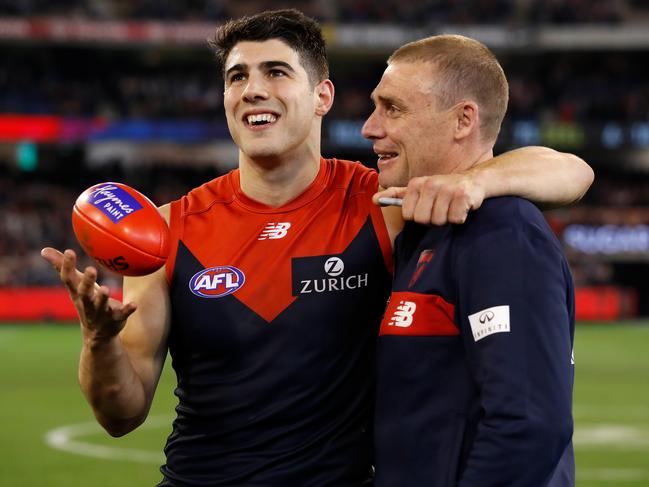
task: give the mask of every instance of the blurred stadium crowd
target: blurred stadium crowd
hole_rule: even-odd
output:
[[[87,187],[99,181],[120,180],[140,189],[160,205],[224,171],[224,166],[205,166],[187,156],[186,164],[151,163],[125,166],[118,159],[89,168],[88,146],[82,141],[49,141],[36,147],[38,162],[24,168],[13,151],[21,141],[2,139],[3,116],[41,115],[106,123],[125,121],[192,121],[204,126],[217,125],[225,135],[221,79],[206,46],[122,45],[117,47],[95,42],[58,42],[52,40],[31,42],[0,40],[0,287],[42,286],[57,285],[59,280],[38,254],[43,245],[78,248],[71,230],[70,213],[76,196]],[[521,49],[515,46],[496,50],[510,81],[510,102],[500,150],[523,144],[543,143],[554,147],[552,140],[564,140],[560,123],[572,124],[578,136],[557,149],[578,153],[596,168],[597,181],[578,207],[546,214],[559,236],[565,240],[566,228],[572,232],[574,248],[567,248],[577,286],[604,285],[613,282],[636,286],[649,264],[649,215],[631,210],[649,206],[649,66],[646,47],[621,48],[617,46],[588,49]],[[497,25],[515,32],[517,28],[553,25],[611,26],[649,24],[649,2],[638,0],[391,0],[383,2],[355,0],[277,2],[265,0],[104,0],[18,1],[0,0],[0,18],[73,18],[126,21],[154,20],[216,22],[265,9],[292,6],[330,24],[393,23],[406,30],[415,25]],[[324,124],[351,121],[355,134],[370,110],[369,94],[383,71],[387,52],[360,51],[331,54],[332,78],[336,86],[336,101]],[[371,150],[366,146],[324,141],[325,154],[371,162]],[[555,124],[554,139],[512,138],[516,121],[531,121],[539,132],[547,121]],[[103,275],[109,285],[120,286],[119,276]],[[632,133],[641,153],[628,146]],[[626,164],[639,153],[639,165]],[[186,146],[175,149],[182,159]],[[613,242],[621,234],[625,240],[618,245]],[[142,141],[128,141],[132,147]]]
[[[83,49],[47,49],[35,50],[15,49],[0,58],[0,113],[47,114],[70,116],[117,118],[176,119],[190,118],[207,120],[223,119],[222,86],[215,66],[211,63],[209,54],[205,54],[194,63],[174,64],[154,56],[135,59]],[[649,65],[642,59],[647,53],[579,53],[569,52],[559,54],[504,57],[503,63],[510,82],[510,101],[507,119],[540,117],[566,121],[625,121],[646,120],[649,112]],[[332,76],[336,85],[336,102],[330,117],[351,118],[365,117],[369,108],[369,94],[379,79],[385,60],[359,62],[363,69],[332,69]],[[86,69],[92,64],[92,74]]]
[[[410,0],[301,0],[290,2],[281,2],[270,0],[188,0],[181,2],[174,0],[61,0],[54,2],[47,0],[0,0],[0,15],[35,16],[73,16],[105,20],[122,19],[193,20],[206,20],[217,21],[288,5],[295,7],[324,22],[353,22],[431,24],[435,23],[464,24],[506,23],[510,24],[587,22],[592,23],[618,23],[638,20],[639,16],[649,15],[649,8],[643,0]]]

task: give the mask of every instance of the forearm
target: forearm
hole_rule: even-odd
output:
[[[524,417],[488,418],[480,423],[479,430],[468,459],[466,468],[458,480],[458,487],[535,487],[546,484],[557,468],[561,458],[570,442],[570,434],[573,424],[556,415],[533,420]]]
[[[146,415],[149,405],[149,401],[143,384],[132,365],[127,352],[118,336],[99,339],[86,332],[84,334],[79,366],[79,380],[81,388],[99,423],[113,436],[120,436],[132,430],[142,422]]]
[[[594,174],[589,165],[577,156],[567,153],[562,153],[546,147],[527,147],[507,152],[476,166],[470,170],[485,191],[485,197],[512,195],[523,197],[544,208],[564,206],[577,201],[583,196],[593,182]]]
[[[468,225],[474,224],[501,203],[507,211],[495,212],[479,226],[471,228],[464,242],[464,250],[456,254],[458,301],[457,309],[468,362],[479,394],[479,415],[477,430],[459,483],[459,487],[534,487],[546,484],[560,464],[572,437],[572,390],[574,370],[571,361],[574,328],[573,293],[566,261],[549,228],[542,226],[543,218],[528,202],[506,199],[484,207]]]

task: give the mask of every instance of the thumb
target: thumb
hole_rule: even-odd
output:
[[[391,188],[384,189],[374,194],[372,199],[374,204],[382,206],[386,206],[395,203],[389,202],[379,202],[379,198],[397,199],[401,199],[405,196],[407,188],[405,187],[389,187]]]

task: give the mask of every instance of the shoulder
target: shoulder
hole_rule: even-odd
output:
[[[181,207],[184,214],[191,213],[197,213],[206,210],[215,204],[232,202],[235,198],[233,180],[238,170],[234,170],[224,175],[211,180],[198,187],[193,189],[176,201],[172,202],[172,205],[177,205]]]
[[[522,198],[511,196],[503,196],[485,200],[481,207],[469,214],[466,222],[462,226],[466,231],[475,232],[483,232],[493,230],[509,228],[524,228],[530,226],[540,226],[549,228],[540,210],[531,202]]]
[[[522,198],[510,196],[487,199],[479,209],[470,213],[465,223],[455,227],[455,234],[460,244],[468,245],[489,240],[498,240],[508,239],[514,237],[528,239],[541,239],[549,243],[559,250],[560,245],[556,237],[539,209],[531,202]]]
[[[368,191],[372,194],[376,192],[378,188],[378,175],[376,171],[368,167],[357,161],[352,161],[332,158],[324,160],[327,165],[331,174],[331,180],[333,185],[339,187],[346,187],[353,188],[353,192],[364,192]]]

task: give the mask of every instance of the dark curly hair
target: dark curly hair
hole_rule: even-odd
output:
[[[274,39],[278,39],[284,42],[298,53],[301,62],[313,85],[329,77],[329,72],[325,41],[319,23],[295,9],[283,9],[262,12],[258,14],[229,21],[217,28],[214,37],[208,41],[214,53],[220,69],[223,71],[227,57],[236,44],[243,41],[264,41]]]

